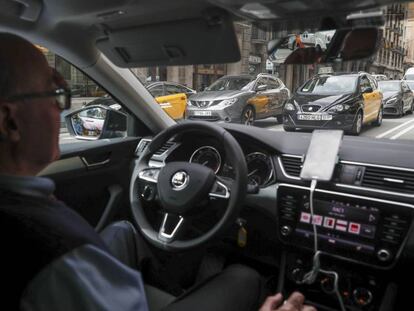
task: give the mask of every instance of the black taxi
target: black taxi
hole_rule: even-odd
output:
[[[377,81],[369,74],[364,72],[357,73],[342,73],[320,74],[316,75],[304,83],[284,106],[284,117],[283,124],[285,131],[293,131],[297,129],[341,129],[350,134],[359,135],[362,129],[363,125],[371,123],[375,125],[380,126],[382,122],[383,113],[382,94],[378,87]]]

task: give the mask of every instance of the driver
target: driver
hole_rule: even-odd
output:
[[[50,68],[44,56],[34,45],[15,35],[0,33],[0,209],[1,275],[7,286],[3,287],[3,304],[16,310],[124,310],[144,311],[148,309],[140,273],[124,264],[133,266],[136,262],[128,260],[128,254],[135,249],[122,241],[126,235],[122,236],[117,240],[112,233],[111,244],[105,242],[84,219],[53,196],[55,186],[52,180],[35,176],[43,169],[60,156],[59,146],[60,112],[70,107],[70,98],[65,81],[57,72]],[[206,283],[165,306],[163,310],[253,310],[259,307],[261,293],[261,279],[255,271],[243,266],[233,266]],[[304,296],[299,293],[294,293],[284,302],[281,294],[268,297],[259,311],[311,311],[316,309],[304,305]],[[60,300],[53,299],[56,292],[63,296]],[[112,232],[120,232],[118,223]],[[115,259],[111,253],[120,259]]]

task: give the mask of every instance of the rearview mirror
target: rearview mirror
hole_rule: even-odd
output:
[[[346,61],[367,58],[376,52],[379,46],[380,34],[380,30],[374,27],[364,27],[360,28],[349,28],[325,31],[320,31],[313,33],[292,34],[286,37],[270,41],[268,45],[268,54],[272,62],[280,64],[306,64],[323,63],[337,61]]]
[[[257,92],[264,91],[267,89],[267,85],[260,85],[256,87],[256,90]]]
[[[127,128],[127,116],[123,113],[105,106],[97,105],[89,106],[75,111],[67,115],[65,119],[69,133],[79,139],[88,140],[95,140],[107,138],[125,137]]]

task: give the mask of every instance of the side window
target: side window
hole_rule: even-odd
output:
[[[263,85],[267,85],[268,81],[268,79],[264,77],[260,78],[259,78],[256,84],[256,90],[259,86]]]
[[[378,84],[377,82],[373,77],[369,77],[370,82],[371,86],[374,91],[378,89]]]
[[[166,95],[171,95],[179,93],[183,93],[182,89],[178,86],[171,84],[167,84],[165,85],[166,91]]]
[[[153,97],[157,97],[164,96],[164,88],[162,84],[157,84],[159,85],[155,85],[155,86],[148,89],[151,94]]]
[[[193,92],[189,89],[183,86],[176,86],[179,87],[181,93],[184,93],[189,94]]]
[[[362,76],[360,80],[360,88],[361,92],[364,92],[366,89],[371,87],[371,85],[367,77],[366,76]]]
[[[121,112],[127,114],[126,110],[117,102],[102,88],[80,70],[65,60],[49,50],[42,47],[41,50],[45,55],[50,67],[54,68],[62,75],[71,91],[72,95],[71,104],[71,108],[62,112],[60,119],[60,129],[59,144],[64,144],[80,142],[87,143],[91,140],[80,140],[70,135],[66,121],[66,117],[73,112],[80,109],[98,105],[110,108]],[[86,123],[88,124],[90,133],[100,133],[102,129],[106,115],[106,109],[90,107],[77,114],[73,115],[71,122],[76,133],[81,136],[85,136]],[[122,137],[127,136],[127,132],[118,131],[114,137]],[[75,126],[84,125],[81,131]]]
[[[271,78],[269,78],[268,81],[268,89],[276,89],[280,88],[280,82],[278,80]]]

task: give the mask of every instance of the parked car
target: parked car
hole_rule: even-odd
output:
[[[378,81],[383,81],[388,80],[388,77],[386,75],[382,74],[374,74],[376,75],[371,75]]]
[[[414,80],[414,67],[411,67],[407,69],[404,75],[403,79],[406,80]]]
[[[195,91],[185,86],[171,82],[154,82],[147,85],[146,86],[149,91],[154,97],[155,99],[170,117],[176,120],[183,119],[187,100],[187,94],[195,94]],[[101,105],[108,106],[117,110],[120,105],[112,98],[108,96],[104,96],[90,102],[83,106]]]
[[[255,120],[271,117],[276,117],[280,123],[282,120],[283,106],[290,96],[290,91],[280,79],[268,74],[260,74],[256,76],[245,75],[233,76],[225,76],[216,81],[204,91],[191,96],[189,99],[186,111],[186,118],[194,120],[235,122],[248,125],[252,125]]]
[[[403,80],[406,82],[413,94],[414,96],[414,80]]]
[[[367,73],[343,73],[339,74],[329,74],[317,75],[305,82],[292,97],[284,107],[284,130],[291,131],[298,129],[316,129],[320,128],[337,129],[342,129],[354,135],[359,135],[364,124],[373,123],[378,126],[382,124],[382,94],[378,88],[377,83],[373,77]]]
[[[403,79],[402,81],[396,80],[391,80],[389,81],[379,81],[378,83],[379,87],[383,94],[384,110],[384,115],[392,115],[396,116],[401,117],[407,112],[412,113],[414,108],[413,97],[413,93],[407,83]]]

